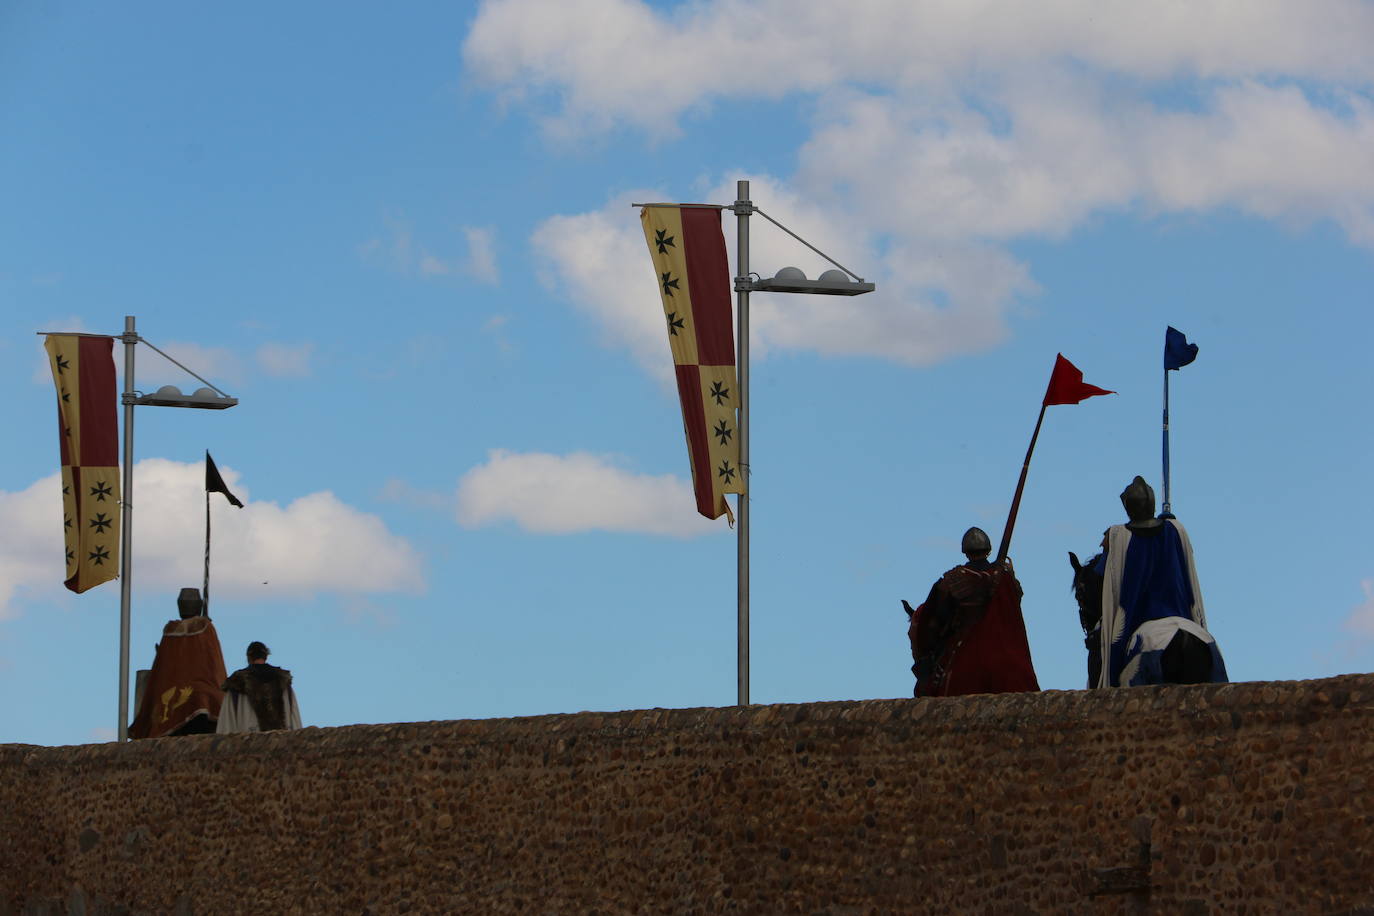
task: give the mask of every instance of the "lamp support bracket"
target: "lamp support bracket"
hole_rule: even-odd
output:
[[[813,251],[851,277],[857,282],[866,282],[861,277],[813,245],[769,215],[759,207],[752,207],[752,212],[756,212]]]
[[[220,389],[212,383],[184,365],[177,360],[154,345],[146,339],[134,334],[135,341],[143,343],[186,372],[212,389],[221,397],[227,398],[230,397],[226,392]]]

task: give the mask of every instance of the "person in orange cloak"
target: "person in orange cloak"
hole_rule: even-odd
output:
[[[952,696],[969,694],[1036,691],[1040,689],[1032,664],[1020,606],[1022,591],[1009,559],[998,565],[987,561],[992,548],[987,534],[975,526],[966,532],[960,546],[969,562],[946,571],[932,588],[926,601],[915,610],[905,601],[901,602],[908,613],[916,697]]]
[[[152,667],[147,677],[135,719],[129,729],[130,738],[154,738],[171,735],[214,733],[224,696],[222,687],[226,674],[221,647],[213,622],[203,614],[204,602],[197,588],[183,588],[177,600],[180,618],[165,625]]]

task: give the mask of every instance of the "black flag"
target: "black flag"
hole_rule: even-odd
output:
[[[204,603],[202,613],[208,617],[211,540],[210,494],[215,492],[223,494],[234,507],[243,508],[243,504],[227,487],[210,454],[207,449],[206,454],[205,483],[206,499],[206,529],[204,579],[202,594]]]
[[[242,508],[243,504],[228,488],[220,474],[214,461],[207,449],[206,455],[205,488],[207,493],[217,492],[225,495],[229,502],[236,507]]]

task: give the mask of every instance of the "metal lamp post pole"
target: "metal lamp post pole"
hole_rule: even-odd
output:
[[[751,480],[749,446],[749,301],[750,279],[749,256],[749,218],[753,210],[749,181],[740,179],[737,183],[737,199],[733,208],[737,218],[737,274],[734,285],[737,295],[738,347],[737,366],[739,393],[738,431],[740,452],[739,459],[745,487],[737,502],[738,512],[737,543],[737,682],[738,706],[750,705],[749,532]]]
[[[138,339],[134,316],[126,316],[122,340],[124,344],[123,442],[122,521],[122,540],[120,560],[120,649],[118,699],[119,715],[117,733],[119,742],[127,742],[129,725],[128,692],[130,654],[132,518],[133,460],[135,381],[135,347]]]
[[[728,207],[697,204],[630,204],[636,207],[672,206],[729,209],[735,213],[737,222],[737,258],[734,288],[737,295],[737,362],[739,463],[745,492],[738,494],[737,543],[737,706],[750,705],[750,513],[752,482],[750,451],[749,340],[749,304],[751,291],[798,293],[851,296],[874,291],[875,285],[864,280],[766,213],[752,204],[749,180],[737,180],[737,200]],[[750,218],[755,212],[835,266],[836,270],[828,271],[815,281],[810,281],[796,268],[787,268],[770,280],[753,280],[750,270]]]

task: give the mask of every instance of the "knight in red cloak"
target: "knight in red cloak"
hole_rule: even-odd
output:
[[[909,629],[916,697],[952,696],[969,694],[1036,691],[1040,689],[1032,664],[1020,604],[1022,591],[1008,559],[998,566],[988,561],[992,546],[986,533],[974,526],[963,535],[961,549],[969,562],[946,571],[932,587],[926,602],[914,610],[903,600],[910,619]]]
[[[171,735],[214,733],[224,695],[222,687],[226,672],[219,640],[211,618],[203,615],[204,604],[198,589],[183,588],[177,600],[180,618],[165,625],[152,667],[145,682],[136,716],[128,731],[131,738],[153,738]]]

